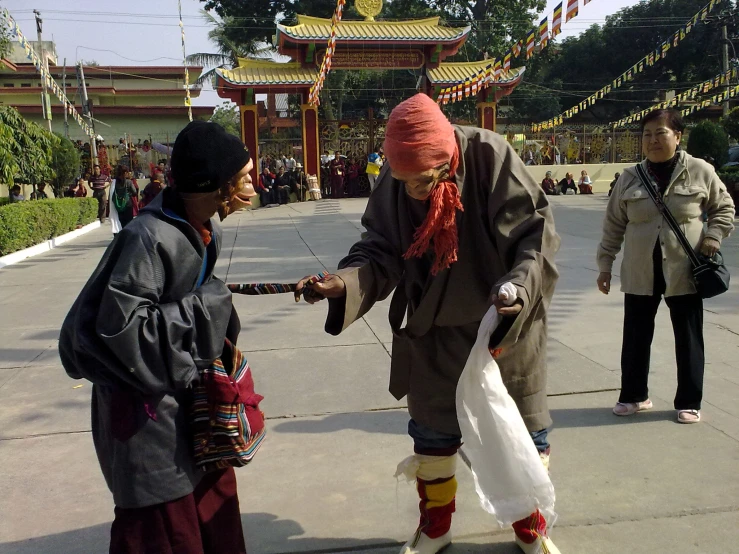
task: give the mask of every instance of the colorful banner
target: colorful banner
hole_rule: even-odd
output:
[[[578,4],[578,0],[568,0],[566,16],[566,22],[568,22],[572,19],[578,15],[579,11]]]
[[[346,0],[337,0],[337,4],[335,12],[332,18],[332,23],[330,35],[327,48],[315,83],[311,87],[309,95],[309,104],[317,107],[320,103],[320,92],[325,82],[326,77],[330,71],[332,63],[332,59],[336,48],[336,37],[338,26],[341,20]]]
[[[42,60],[36,53],[30,43],[22,33],[17,23],[6,8],[3,8],[0,14],[6,21],[11,32],[24,49],[29,60],[30,59],[45,82],[48,88],[52,90],[55,95],[61,101],[68,113],[89,137],[95,137],[96,134],[93,128],[85,122],[64,93],[63,89],[56,84],[51,75],[47,70]]]
[[[553,13],[552,36],[555,37],[561,33],[562,21],[563,7],[563,3],[561,2],[555,9]]]
[[[627,116],[612,124],[614,126],[618,128],[630,123],[641,121],[647,114],[656,109],[662,109],[671,108],[685,102],[695,100],[699,95],[707,93],[716,88],[725,86],[735,79],[739,76],[739,71],[735,68],[715,77],[682,92],[669,101],[658,103],[638,113]],[[692,109],[695,106],[690,106],[684,110]]]
[[[608,85],[597,91],[579,105],[582,112],[584,103],[586,107],[594,105],[596,101],[601,99],[613,89],[622,87],[624,83],[632,81],[635,76],[643,72],[646,67],[651,67],[660,60],[666,58],[668,50],[678,46],[697,23],[699,19],[703,19],[723,0],[711,0],[711,2],[694,15],[684,26],[673,34],[671,39],[665,41],[653,52],[649,53],[622,74],[613,80],[612,85]],[[558,125],[560,120],[568,119],[579,113],[576,106],[547,121],[532,125],[533,129],[551,129]],[[568,13],[573,0],[569,0],[568,7]],[[577,6],[577,0],[573,3]]]
[[[532,29],[529,33],[526,40],[526,59],[528,60],[533,56],[535,47],[535,30]]]
[[[551,34],[549,27],[549,17],[545,17],[538,26],[531,29],[527,34],[526,38],[515,42],[511,48],[504,54],[502,64],[500,60],[496,60],[472,78],[470,91],[484,88],[502,76],[507,76],[511,67],[511,59],[520,57],[525,47],[526,59],[530,59],[535,53],[536,47],[536,35],[540,36],[540,49],[545,48],[550,39],[561,33],[563,1],[555,9],[552,16],[552,23]],[[464,98],[464,89],[460,89],[455,85],[441,89],[436,101],[441,104],[446,104],[450,102],[455,102]],[[578,15],[577,0],[568,0],[568,21]],[[574,14],[570,13],[571,8],[574,4]]]
[[[539,27],[540,45],[540,49],[544,49],[547,45],[549,40],[548,17],[546,17],[540,22]]]

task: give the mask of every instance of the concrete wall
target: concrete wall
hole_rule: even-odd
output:
[[[27,200],[29,199],[33,191],[32,185],[21,185],[22,193]],[[0,197],[7,198],[9,197],[9,187],[4,184],[0,184]],[[49,198],[55,198],[54,194],[53,189],[49,184],[45,191]],[[91,191],[87,194],[91,195]]]
[[[579,181],[579,179],[583,170],[587,171],[593,183],[593,191],[597,193],[607,192],[616,172],[622,173],[625,168],[634,166],[634,163],[616,163],[614,164],[587,164],[553,165],[527,166],[527,168],[537,183],[541,183],[545,176],[547,171],[551,171],[553,178],[557,182],[565,177],[566,172],[572,173],[575,181]]]

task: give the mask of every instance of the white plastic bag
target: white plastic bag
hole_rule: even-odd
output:
[[[456,393],[457,414],[463,441],[463,450],[470,462],[475,484],[483,509],[494,516],[502,527],[508,527],[513,523],[527,517],[539,508],[551,528],[556,518],[554,511],[555,495],[552,483],[520,414],[504,384],[497,364],[490,354],[488,346],[491,334],[500,322],[500,316],[492,306],[481,322],[477,339],[459,381]],[[501,288],[501,299],[512,293],[512,301],[516,299],[515,287],[507,289],[508,283]]]

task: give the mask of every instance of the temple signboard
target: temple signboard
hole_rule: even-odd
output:
[[[423,51],[416,49],[382,50],[338,50],[333,54],[332,69],[418,69],[424,66],[425,58]],[[321,50],[315,58],[316,65],[320,66],[326,50]]]

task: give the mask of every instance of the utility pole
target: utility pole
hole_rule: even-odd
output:
[[[45,75],[42,75],[41,81],[42,85],[42,108],[43,118],[47,121],[48,131],[52,133],[51,110],[50,98],[47,91],[46,76],[48,73],[48,63],[43,44],[42,37],[42,21],[39,10],[33,10],[35,17],[39,49],[43,67],[45,70]]]
[[[65,132],[65,137],[69,140],[69,128],[68,119],[67,108],[66,104],[63,108]],[[66,98],[66,58],[64,58],[64,62],[62,80],[62,86],[64,95]]]
[[[91,106],[88,99],[84,71],[81,63],[78,63],[77,70],[78,82],[81,88],[83,104],[83,115],[89,118],[90,126],[94,129],[94,121],[92,115]],[[96,136],[92,136],[90,141],[92,162],[93,162],[93,166],[98,163],[96,141]]]
[[[724,19],[722,26],[722,71],[725,76],[729,70],[729,44],[731,44],[728,38],[726,19]],[[729,115],[730,109],[729,92],[731,79],[727,78],[726,81],[726,85],[724,90],[723,115],[725,117]]]

